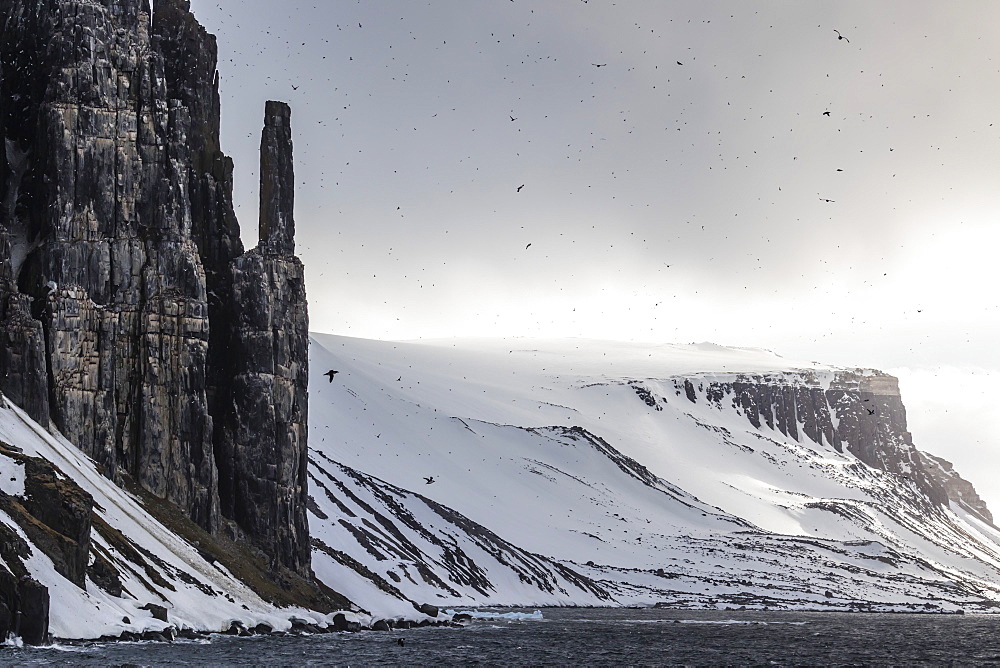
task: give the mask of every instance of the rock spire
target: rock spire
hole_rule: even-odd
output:
[[[262,149],[262,240],[259,248],[244,255],[232,203],[232,162],[220,149],[216,39],[197,23],[186,0],[100,0],[0,0],[0,381],[0,390],[45,425],[51,423],[99,463],[111,479],[131,478],[152,494],[176,505],[190,518],[213,533],[227,526],[265,551],[278,565],[309,573],[309,541],[305,520],[305,424],[307,313],[301,263],[294,256],[290,111],[286,105],[268,102]],[[260,442],[254,433],[264,412],[270,435]]]
[[[222,503],[243,530],[269,554],[282,554],[285,565],[301,572],[309,569],[311,549],[306,516],[307,487],[308,325],[303,264],[293,255],[294,247],[292,146],[289,107],[284,103],[269,101],[266,105],[261,152],[260,195],[260,240],[258,246],[233,261],[231,273],[235,322],[232,356],[235,362],[234,396],[231,460],[219,463],[226,480],[233,483]]]

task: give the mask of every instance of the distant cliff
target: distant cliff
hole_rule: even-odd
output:
[[[986,505],[950,465],[915,448],[895,378],[869,369],[848,370],[791,362],[764,351],[719,346],[530,340],[420,342],[377,342],[314,334],[312,356],[318,371],[336,364],[341,373],[336,384],[314,383],[310,415],[312,434],[310,527],[318,548],[312,556],[318,578],[345,591],[364,591],[363,603],[375,609],[380,597],[417,600],[431,592],[437,605],[661,604],[680,607],[834,610],[1000,610],[1000,545]]]
[[[97,461],[110,479],[132,479],[153,496],[172,502],[205,530],[245,539],[267,554],[273,564],[310,577],[310,544],[305,517],[308,316],[302,264],[294,255],[292,144],[289,107],[268,102],[262,144],[260,245],[244,254],[232,202],[232,162],[221,150],[216,41],[192,16],[188,0],[121,0],[0,0],[0,132],[4,149],[0,155],[0,390],[42,424],[50,423]]]
[[[920,451],[914,446],[908,425],[897,378],[872,370],[837,371],[826,387],[807,372],[758,375],[740,375],[732,380],[714,381],[683,379],[675,380],[676,391],[685,393],[691,402],[705,401],[720,406],[727,402],[757,428],[764,426],[797,439],[802,436],[816,443],[830,445],[839,452],[848,451],[870,467],[910,479],[928,499],[942,506],[954,501],[992,524],[992,515],[971,484],[960,477],[949,462]]]

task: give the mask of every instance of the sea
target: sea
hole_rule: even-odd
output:
[[[0,666],[94,666],[127,668],[151,666],[609,666],[957,666],[1000,665],[1000,615],[941,615],[740,611],[699,611],[656,609],[599,609],[559,608],[534,611],[484,611],[465,628],[432,627],[384,632],[364,632],[300,636],[215,637],[169,643],[96,643],[62,644],[40,648],[0,648]]]

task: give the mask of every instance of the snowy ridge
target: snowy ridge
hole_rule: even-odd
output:
[[[314,556],[313,565],[318,576],[328,582],[336,582],[348,596],[376,609],[394,611],[400,599],[417,603],[441,596],[470,605],[512,605],[534,600],[538,605],[607,604],[613,599],[606,591],[563,565],[518,548],[460,514],[424,496],[404,490],[334,462],[318,452],[310,462],[311,470]],[[358,575],[367,580],[360,589],[350,584]],[[365,554],[351,556],[361,546]]]
[[[398,489],[396,500],[410,509],[430,498],[523,550],[564,564],[610,594],[614,603],[753,606],[991,609],[1000,597],[1000,549],[995,528],[979,516],[930,497],[942,491],[923,475],[892,380],[873,370],[847,370],[784,360],[768,352],[706,345],[670,346],[573,341],[380,342],[316,335],[312,344],[311,443],[315,462],[325,470],[362,472]],[[334,527],[341,520],[324,507],[309,518],[314,535],[339,534],[337,549],[387,581],[406,580],[394,559],[379,558],[348,532]],[[504,603],[546,604],[552,594],[522,581],[516,594],[508,578],[482,566],[469,536],[419,518],[424,529],[460,546],[491,580]],[[483,603],[482,582],[474,586],[438,569],[434,573],[448,585],[408,592],[444,606]],[[347,591],[351,574],[317,569],[329,585]],[[332,368],[341,372],[333,383],[319,375]],[[429,517],[422,508],[411,511],[414,518]],[[594,604],[586,597],[561,603]],[[422,497],[401,492],[420,488]]]

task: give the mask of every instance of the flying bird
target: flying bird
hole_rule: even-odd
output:
[[[511,122],[513,122],[517,120],[516,118],[511,115],[510,118]]]
[[[330,384],[331,383],[332,383],[334,376],[340,372],[332,369],[322,375],[328,376]]]
[[[850,43],[849,39],[843,36],[838,30],[834,29],[834,32],[837,33],[837,37],[838,41],[843,40],[849,43]]]
[[[434,477],[430,476],[431,477],[424,477],[426,484],[433,484],[435,481]]]
[[[292,90],[298,90],[299,86],[293,85],[290,86],[294,89]]]
[[[526,249],[527,249],[533,244],[529,243],[528,243],[525,248]]]
[[[594,66],[598,68],[603,67],[607,65],[606,63],[602,64],[590,63]]]
[[[517,193],[518,191],[519,193],[524,186],[524,184],[521,185],[516,188]]]
[[[676,61],[676,64],[680,66],[683,66],[683,63],[680,61]]]
[[[821,201],[829,203],[835,203],[835,201],[831,199],[823,198],[819,198],[820,200]]]
[[[824,111],[822,114],[822,115],[827,116],[831,116],[831,112],[829,111]]]
[[[873,415],[877,412],[876,411],[875,409],[867,409],[869,415]]]

